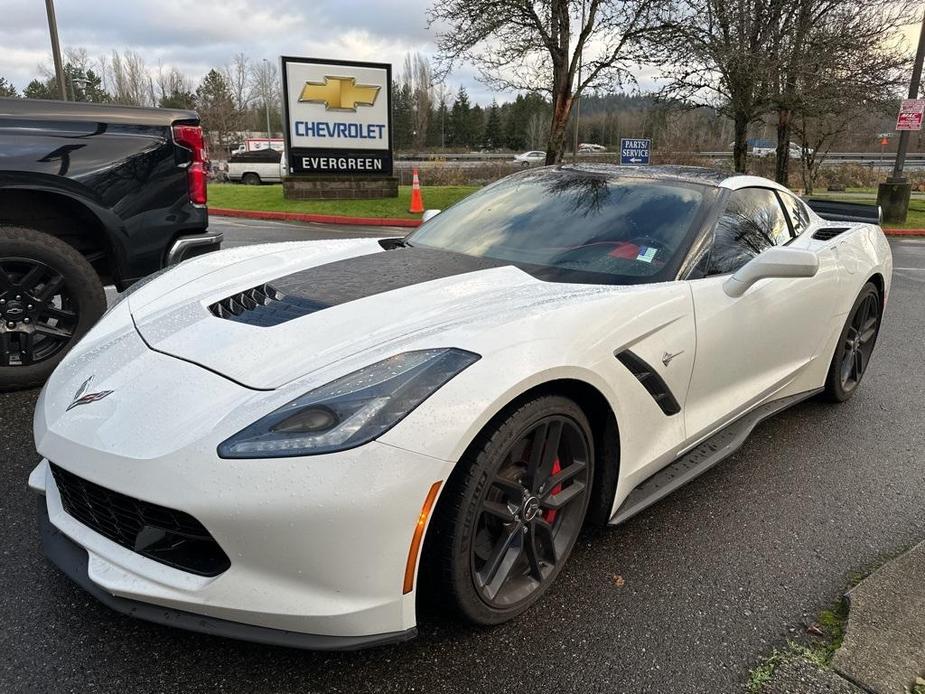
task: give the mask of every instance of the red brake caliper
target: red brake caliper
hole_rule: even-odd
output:
[[[557,512],[555,509],[549,509],[543,512],[543,517],[546,522],[550,524],[554,523]],[[552,475],[558,474],[561,470],[560,460],[556,458],[553,464]],[[558,483],[551,491],[551,495],[556,495],[561,491],[562,485]]]

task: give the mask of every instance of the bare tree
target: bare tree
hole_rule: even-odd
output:
[[[777,109],[777,150],[775,178],[779,182],[786,185],[789,175],[789,146],[794,115],[803,112],[802,123],[830,123],[819,131],[827,133],[833,138],[845,131],[847,126],[836,128],[838,119],[830,120],[826,116],[833,106],[843,113],[845,122],[863,99],[875,102],[891,97],[904,76],[901,70],[909,61],[900,41],[900,28],[911,21],[920,2],[914,0],[796,0],[784,6],[772,43],[770,63],[774,69],[772,81],[774,92],[773,101]]]
[[[430,60],[417,51],[405,54],[401,82],[409,86],[412,97],[412,115],[413,145],[415,149],[420,150],[425,146],[431,112],[434,101],[434,84],[433,73]]]
[[[114,49],[109,64],[109,89],[114,103],[133,105],[152,105],[156,102],[154,82],[148,70],[144,60],[140,55],[130,50],[120,53]]]
[[[658,95],[662,98],[682,101],[694,106],[709,106],[731,119],[734,125],[733,157],[735,170],[743,173],[746,169],[748,127],[772,108],[768,54],[785,0],[686,0],[670,26],[670,31],[660,34],[659,41],[650,44],[652,60],[661,66],[662,76],[668,82]]]
[[[223,77],[231,93],[236,108],[244,113],[249,107],[253,99],[252,92],[252,67],[249,59],[242,51],[233,56],[232,62],[222,68]]]
[[[280,103],[281,85],[277,66],[275,62],[264,59],[251,64],[249,71],[249,86],[251,97],[255,107],[260,107],[269,121],[271,114],[279,113]]]
[[[662,27],[659,17],[664,0],[548,0],[523,0],[499,2],[495,0],[435,0],[429,14],[429,23],[442,27],[437,36],[441,72],[447,72],[457,60],[467,60],[476,67],[482,80],[496,89],[545,92],[551,95],[553,109],[546,142],[546,163],[551,164],[560,161],[563,153],[566,128],[575,98],[588,90],[634,83],[634,67],[644,59],[642,40]]]

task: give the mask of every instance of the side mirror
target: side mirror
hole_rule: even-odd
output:
[[[753,284],[764,278],[807,278],[815,276],[818,270],[818,257],[811,251],[782,247],[775,247],[764,251],[741,268],[724,282],[723,289],[728,296],[735,298],[742,296]]]
[[[422,219],[422,223],[426,222],[441,213],[441,209],[428,209],[423,212]]]

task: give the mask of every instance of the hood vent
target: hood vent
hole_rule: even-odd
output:
[[[813,234],[812,239],[823,241],[828,241],[844,232],[849,230],[849,227],[831,227],[825,228],[825,227],[818,230]]]
[[[209,310],[215,317],[260,327],[272,327],[315,312],[329,306],[320,302],[286,295],[268,284],[264,284],[235,294],[209,306]]]

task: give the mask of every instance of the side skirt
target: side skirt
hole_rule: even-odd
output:
[[[609,523],[616,524],[622,523],[647,508],[717,464],[740,448],[757,425],[764,420],[818,393],[823,389],[815,389],[766,403],[743,415],[715,433],[707,439],[639,484],[628,496]]]

